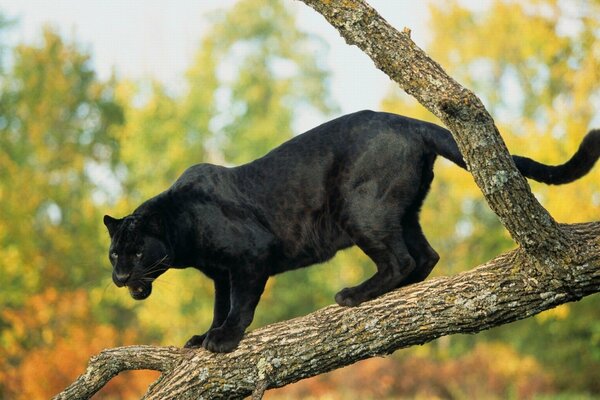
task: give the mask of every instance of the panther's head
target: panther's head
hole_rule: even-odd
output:
[[[152,293],[152,282],[169,268],[169,257],[164,228],[161,218],[157,214],[146,216],[134,214],[121,219],[116,219],[107,215],[104,216],[104,223],[108,229],[111,240],[109,251],[109,259],[113,267],[112,279],[117,287],[127,286],[130,294],[134,299],[139,300],[147,298]]]

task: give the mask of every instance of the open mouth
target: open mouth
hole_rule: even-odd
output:
[[[138,300],[142,300],[147,298],[151,294],[152,290],[152,283],[132,282],[127,285],[130,294],[133,299]]]

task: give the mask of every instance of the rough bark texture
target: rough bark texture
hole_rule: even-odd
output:
[[[399,33],[362,0],[301,0],[322,14],[350,44],[355,44],[371,57],[377,66],[442,120],[453,133],[472,173],[490,205],[521,247],[470,271],[455,276],[438,278],[395,291],[355,308],[331,306],[304,317],[268,326],[248,334],[235,352],[228,354],[213,354],[203,350],[138,346],[106,350],[92,358],[86,372],[56,399],[87,399],[120,371],[130,369],[155,369],[163,372],[162,377],[146,392],[145,399],[192,399],[241,398],[253,393],[253,398],[260,398],[266,388],[278,387],[371,357],[390,353],[397,349],[427,342],[439,337],[455,333],[473,333],[530,316],[563,303],[600,291],[600,222],[560,227],[533,196],[524,178],[518,173],[492,120],[479,99],[471,92],[463,88],[411,41],[409,30]]]
[[[55,399],[87,399],[122,369],[153,369],[163,371],[163,376],[146,392],[145,399],[193,399],[242,398],[257,390],[258,395],[266,388],[278,387],[368,358],[388,354],[398,349],[428,342],[441,336],[457,333],[475,333],[495,326],[525,318],[565,302],[574,301],[600,290],[600,222],[570,227],[590,250],[581,264],[569,265],[570,275],[542,266],[530,258],[520,249],[504,254],[473,270],[450,277],[441,277],[394,291],[355,308],[330,306],[303,317],[267,326],[250,333],[244,339],[237,350],[229,354],[214,354],[202,349],[193,350],[170,347],[133,346],[106,350],[92,358],[85,373]]]

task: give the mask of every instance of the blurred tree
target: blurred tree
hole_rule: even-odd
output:
[[[81,371],[87,363],[90,354],[95,354],[108,346],[116,346],[136,343],[139,339],[136,325],[121,328],[108,324],[99,323],[90,311],[93,307],[93,301],[85,289],[66,292],[51,287],[38,294],[31,295],[22,308],[1,310],[0,316],[11,325],[11,330],[4,333],[4,344],[0,349],[0,398],[15,399],[46,399],[56,394],[70,383]],[[116,380],[102,390],[99,394],[109,398],[128,399],[139,398],[150,383],[158,377],[157,372],[145,371],[141,373]]]
[[[303,107],[329,114],[335,108],[327,90],[328,73],[321,61],[324,57],[325,45],[320,39],[297,28],[294,14],[286,2],[279,0],[241,0],[229,12],[215,15],[213,27],[207,38],[212,45],[212,58],[216,68],[215,73],[220,82],[215,98],[217,114],[213,125],[219,138],[226,162],[236,164],[250,161],[265,153],[292,136],[294,118],[301,114]],[[199,58],[202,67],[205,61]]]
[[[476,92],[496,118],[499,129],[512,152],[528,156],[550,164],[562,163],[574,152],[587,130],[600,122],[597,112],[600,92],[600,59],[594,56],[600,51],[600,22],[592,16],[600,15],[600,2],[588,0],[572,3],[555,0],[503,1],[494,0],[484,11],[474,12],[457,1],[435,2],[431,7],[430,27],[433,35],[427,52],[454,76]],[[523,352],[535,355],[542,364],[552,371],[562,389],[600,392],[595,371],[600,368],[600,354],[593,350],[598,344],[600,297],[594,296],[580,303],[562,306],[559,310],[550,312],[473,337],[451,338],[451,350],[468,349],[480,338],[502,338]],[[512,242],[494,215],[488,208],[469,174],[443,161],[437,163],[435,180],[427,203],[423,208],[424,227],[435,248],[439,249],[442,257],[437,273],[456,272],[486,260],[512,246]],[[570,185],[549,187],[531,181],[533,192],[557,220],[570,223],[597,219],[600,214],[600,171],[596,169],[585,178]],[[403,95],[393,92],[383,103],[384,109],[425,119],[432,119],[431,114]]]
[[[185,168],[200,160],[205,156],[202,146],[203,136],[185,138],[185,122],[182,117],[180,100],[169,94],[165,88],[156,82],[135,85],[129,82],[122,82],[117,88],[117,95],[121,103],[125,105],[125,115],[127,122],[118,132],[119,160],[122,172],[120,182],[123,186],[121,201],[125,201],[123,212],[131,212],[131,207],[136,206],[141,202],[167,188]],[[137,107],[135,103],[143,103]]]
[[[97,349],[106,345],[140,341],[139,327],[120,330],[118,322],[125,310],[122,306],[108,307],[101,288],[110,279],[100,221],[102,214],[100,205],[113,195],[111,188],[103,188],[99,176],[114,175],[116,155],[115,129],[124,122],[121,106],[115,100],[115,82],[99,83],[91,66],[90,56],[74,43],[67,43],[51,29],[45,29],[38,45],[20,45],[11,50],[10,62],[0,75],[0,281],[2,292],[0,301],[0,398],[46,398],[55,393],[85,365],[86,357],[72,358],[66,364],[64,354],[76,354],[78,349]],[[62,363],[61,375],[57,375],[57,363]],[[33,375],[38,380],[36,385],[31,384]],[[99,338],[108,340],[103,346]]]
[[[3,218],[0,222],[0,258],[3,264],[2,285],[6,290],[0,301],[0,307],[22,304],[26,293],[37,292],[49,285],[57,286],[67,289],[87,284],[102,275],[98,257],[104,253],[98,240],[98,225],[94,218],[100,215],[94,201],[102,199],[102,194],[94,179],[94,170],[110,167],[114,160],[114,140],[111,133],[115,125],[123,123],[123,116],[119,105],[113,101],[113,85],[98,83],[89,63],[89,56],[78,49],[76,45],[66,43],[51,30],[45,30],[41,46],[22,46],[16,47],[12,69],[2,76],[0,92],[0,202]],[[76,237],[90,237],[91,241],[77,241]]]
[[[5,68],[6,57],[5,52],[6,54],[7,48],[6,43],[3,42],[3,39],[0,39],[0,73],[4,72]],[[5,32],[15,22],[8,18],[0,12],[0,32]]]

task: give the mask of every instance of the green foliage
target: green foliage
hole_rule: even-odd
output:
[[[99,279],[104,273],[99,256],[104,253],[98,238],[98,227],[95,221],[101,214],[91,199],[98,188],[92,176],[92,169],[101,167],[109,168],[113,163],[115,141],[112,135],[114,127],[124,122],[120,107],[112,98],[113,85],[98,82],[89,64],[89,56],[78,49],[76,45],[66,43],[54,32],[46,30],[43,35],[43,42],[38,46],[21,45],[15,49],[13,70],[2,77],[0,95],[1,112],[0,117],[0,202],[4,217],[0,222],[0,258],[3,264],[3,273],[0,278],[3,288],[9,288],[0,299],[0,307],[22,304],[27,293],[40,291],[51,280],[51,284],[68,289]],[[91,238],[83,245],[75,239],[79,236]]]
[[[126,203],[120,205],[119,212],[130,213],[139,203],[169,187],[177,177],[189,166],[201,160],[204,155],[202,145],[203,135],[186,135],[186,122],[182,117],[179,99],[173,97],[159,84],[154,82],[146,86],[129,83],[121,83],[116,93],[123,104],[127,104],[125,111],[127,122],[116,134],[119,150],[119,160],[121,164],[123,191],[119,200]],[[137,107],[132,105],[139,98],[143,100],[143,104]]]
[[[320,56],[324,51],[324,44],[314,37],[298,29],[293,14],[283,0],[241,0],[231,11],[215,15],[213,27],[206,40],[210,42],[212,51],[208,53],[215,68],[215,75],[218,79],[216,112],[217,116],[213,125],[218,129],[213,133],[223,152],[224,160],[229,163],[237,164],[250,161],[262,155],[292,136],[294,119],[304,106],[323,113],[329,113],[334,107],[326,89],[327,72],[319,62]],[[225,107],[217,103],[225,99]],[[200,65],[205,66],[204,59],[200,58]]]

